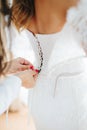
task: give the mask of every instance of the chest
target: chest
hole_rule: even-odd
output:
[[[78,41],[74,36],[72,32],[73,31],[67,30],[61,33],[59,33],[48,35],[37,35],[38,40],[40,44],[41,49],[43,53],[43,69],[45,69],[45,70],[52,67],[53,66],[59,63],[69,59],[75,58],[80,56],[85,55],[85,53],[82,47]],[[34,53],[35,58],[36,66],[39,66],[40,62],[41,62],[40,59],[41,58],[39,54],[40,52],[40,50],[38,48],[38,44],[36,39],[34,38],[36,37],[31,36],[30,41],[32,45]]]

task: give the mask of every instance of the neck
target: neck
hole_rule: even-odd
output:
[[[50,33],[54,33],[60,31],[64,25],[66,21],[67,10],[72,6],[75,4],[72,2],[70,2],[74,0],[35,0],[35,15],[32,21],[33,25],[32,23],[32,27],[30,23],[30,27],[29,29],[36,33],[40,33],[44,34],[43,33],[47,34]]]

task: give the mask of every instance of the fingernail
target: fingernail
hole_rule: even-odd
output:
[[[37,69],[34,70],[38,73],[39,73],[39,70]]]
[[[34,70],[34,66],[30,66],[30,69]]]

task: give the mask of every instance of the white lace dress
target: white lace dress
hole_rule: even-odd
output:
[[[41,45],[43,52],[43,65],[42,70],[38,77],[35,87],[33,89],[29,90],[29,104],[31,108],[31,113],[35,122],[36,130],[87,130],[87,63],[86,52],[84,48],[84,45],[73,27],[71,26],[69,22],[66,22],[61,32],[57,32],[59,33],[45,35],[37,34],[37,36],[41,44]],[[21,32],[21,33],[13,42],[12,50],[14,54],[16,57],[21,56],[28,59],[28,60],[32,61],[35,66],[38,67],[40,61],[39,60],[38,50],[37,47],[37,43],[32,33],[27,30],[25,30]],[[29,48],[31,49],[29,52]]]

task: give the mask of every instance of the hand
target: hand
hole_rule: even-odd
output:
[[[16,73],[22,71],[30,69],[30,67],[33,65],[31,63],[23,58],[17,58],[7,63],[7,68],[6,66],[5,72],[8,74]]]
[[[27,87],[25,88],[30,88],[34,86],[35,85],[35,81],[36,81],[34,77],[36,74],[37,76],[37,72],[33,70],[29,70],[31,69],[20,72],[16,74],[15,75],[19,77],[22,81],[22,86]]]

